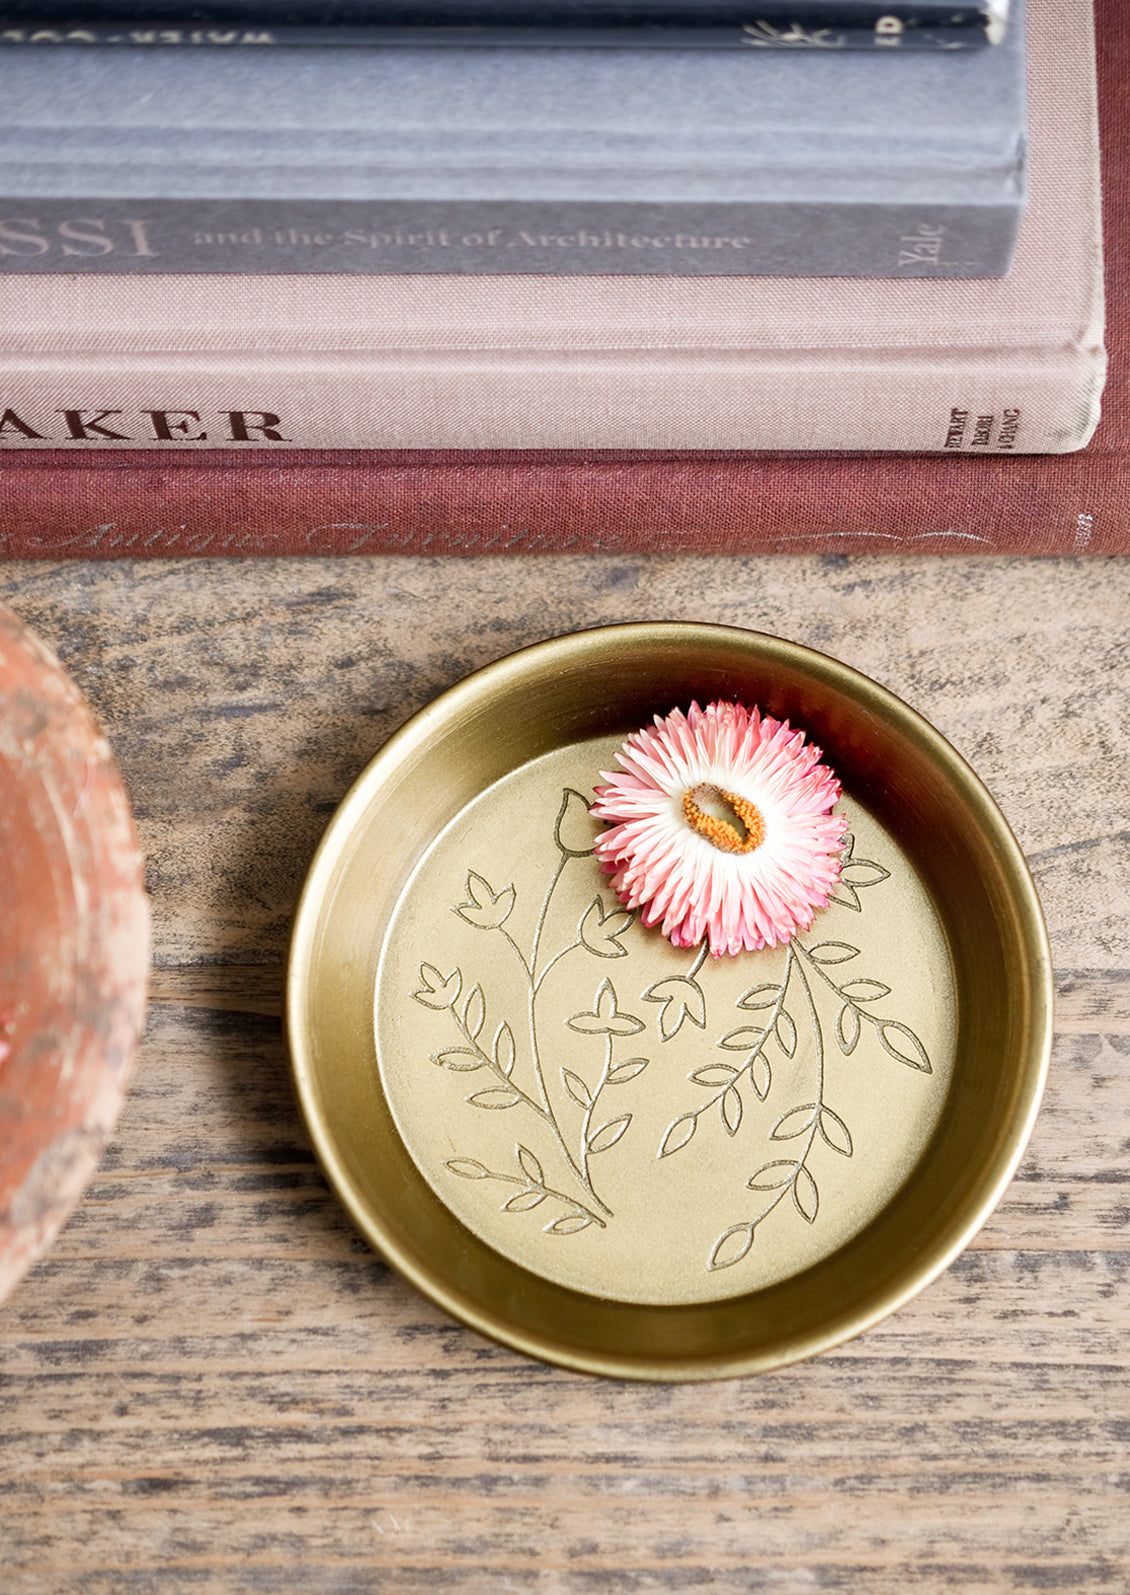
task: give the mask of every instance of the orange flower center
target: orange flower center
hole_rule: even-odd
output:
[[[688,825],[722,851],[737,854],[748,854],[756,850],[765,839],[765,824],[762,814],[753,803],[739,795],[725,792],[711,784],[702,784],[684,793],[683,810]],[[704,802],[728,808],[738,824],[733,823],[729,816],[720,818],[703,807]]]

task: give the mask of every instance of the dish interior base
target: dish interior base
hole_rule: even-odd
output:
[[[939,916],[911,860],[872,814],[845,794],[851,836],[836,897],[789,946],[717,959],[672,945],[619,908],[590,850],[602,826],[586,812],[600,771],[613,769],[618,737],[564,746],[520,766],[465,806],[434,841],[407,880],[381,941],[376,969],[374,1028],[381,1088],[409,1156],[442,1203],[485,1244],[536,1275],[592,1296],[647,1305],[691,1304],[740,1296],[800,1273],[842,1247],[886,1207],[921,1157],[941,1114],[953,1069],[956,1026],[954,974]]]

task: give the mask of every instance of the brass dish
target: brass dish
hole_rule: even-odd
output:
[[[1037,1113],[1050,1048],[1052,976],[1041,911],[1020,850],[988,793],[941,735],[886,690],[838,662],[773,637],[706,625],[662,623],[604,628],[532,646],[467,678],[409,721],[376,756],[340,806],[314,859],[295,920],[288,980],[288,1034],[298,1096],[326,1173],[367,1240],[438,1304],[476,1329],[531,1354],[581,1370],[624,1377],[690,1380],[767,1370],[826,1349],[878,1322],[943,1271],[986,1219],[1015,1170]],[[841,896],[790,949],[697,962],[620,914],[587,850],[596,829],[583,804],[621,738],[677,705],[736,698],[803,729],[839,775],[854,839]]]

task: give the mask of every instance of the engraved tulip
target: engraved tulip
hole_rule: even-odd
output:
[[[605,958],[619,958],[629,955],[618,939],[624,934],[632,923],[634,916],[632,912],[616,906],[606,912],[599,895],[592,902],[582,918],[578,932],[581,943],[589,951],[597,956]]]
[[[597,989],[592,1010],[575,1015],[567,1021],[569,1028],[581,1034],[626,1036],[636,1034],[645,1028],[643,1022],[634,1016],[619,1011],[615,992],[610,980],[605,979]]]
[[[663,979],[650,986],[644,994],[644,1001],[662,1004],[658,1022],[661,1039],[666,1042],[674,1037],[686,1021],[700,1028],[706,1028],[706,1007],[705,996],[698,982],[688,977],[675,976]]]
[[[555,823],[554,836],[557,847],[567,856],[577,858],[592,854],[599,828],[590,816],[590,803],[576,790],[565,788],[562,794],[562,799]]]
[[[515,887],[511,884],[496,894],[485,878],[473,871],[469,871],[465,883],[466,901],[453,907],[453,911],[467,923],[478,929],[491,930],[499,928],[507,919],[514,906],[516,895]]]
[[[419,973],[422,987],[413,994],[416,1000],[426,1006],[439,1010],[453,1007],[461,992],[462,980],[460,971],[457,967],[446,977],[434,966],[429,963],[421,963]]]

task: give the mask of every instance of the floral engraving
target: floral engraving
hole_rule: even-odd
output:
[[[662,1004],[658,1022],[661,1042],[670,1041],[678,1034],[685,1021],[704,1030],[706,1025],[706,997],[697,978],[707,956],[709,946],[704,942],[689,972],[684,976],[668,977],[652,984],[643,994],[643,1001]]]
[[[660,975],[649,959],[655,938],[636,927],[636,914],[599,891],[592,853],[596,829],[586,798],[566,787],[552,829],[555,863],[534,890],[468,869],[451,912],[476,935],[496,938],[505,952],[480,979],[467,958],[420,962],[412,997],[451,1028],[429,1057],[434,1066],[468,1081],[460,1099],[469,1111],[513,1114],[512,1153],[499,1146],[486,1162],[458,1135],[442,1166],[450,1176],[499,1192],[498,1212],[532,1219],[554,1239],[609,1230],[618,1191],[652,1189],[659,1199],[671,1158],[716,1160],[719,1135],[742,1202],[712,1242],[705,1230],[700,1265],[707,1273],[733,1268],[749,1255],[761,1225],[790,1212],[812,1227],[837,1207],[828,1197],[828,1174],[859,1155],[844,1073],[863,1057],[892,1060],[923,1079],[934,1071],[923,1039],[891,1008],[892,987],[866,966],[862,949],[837,931],[891,875],[875,860],[856,856],[852,834],[844,837],[841,876],[830,901],[848,914],[792,939],[766,964],[758,952],[744,955],[749,984],[737,995],[705,942],[689,952],[684,970]],[[695,1095],[681,1103],[671,1093],[685,1077]],[[719,984],[737,1015],[718,1017]],[[658,1098],[647,1096],[647,1069],[653,1068]],[[576,872],[566,893],[558,894],[567,870]],[[551,995],[546,981],[567,964]],[[643,1109],[650,1113],[650,1129],[639,1130]]]
[[[723,1034],[716,1043],[717,1049],[742,1054],[742,1062],[716,1061],[697,1067],[687,1078],[710,1093],[706,1099],[671,1121],[657,1150],[661,1160],[687,1148],[707,1116],[716,1113],[725,1135],[736,1137],[746,1109],[741,1089],[748,1088],[760,1102],[767,1102],[774,1083],[774,1060],[807,1058],[811,1076],[808,1099],[790,1106],[778,1116],[769,1133],[770,1142],[798,1144],[788,1154],[762,1163],[746,1182],[747,1188],[766,1197],[754,1214],[731,1225],[716,1238],[707,1265],[712,1270],[732,1267],[750,1252],[757,1228],[785,1201],[809,1224],[817,1222],[821,1192],[810,1162],[815,1152],[827,1150],[851,1159],[855,1149],[847,1121],[825,1101],[827,1066],[826,1020],[822,1019],[814,987],[830,991],[836,1007],[830,1031],[843,1057],[852,1057],[868,1025],[886,1053],[908,1067],[928,1075],[933,1070],[925,1046],[909,1025],[871,1008],[892,993],[884,982],[860,975],[842,981],[829,972],[860,957],[860,949],[846,942],[829,940],[809,945],[797,935],[789,942],[781,980],[754,985],[738,998],[735,1006],[760,1017]],[[842,880],[832,901],[860,913],[859,892],[889,879],[889,872],[876,862],[854,857],[854,837],[845,836]],[[699,958],[686,982],[691,984],[701,966]]]
[[[564,1214],[553,1219],[545,1226],[545,1233],[557,1235],[576,1234],[594,1224],[605,1228],[605,1220],[565,1193],[556,1190],[547,1184],[541,1163],[530,1149],[519,1143],[515,1147],[515,1162],[520,1174],[516,1175],[491,1170],[477,1160],[465,1157],[447,1160],[446,1167],[460,1178],[475,1180],[488,1179],[519,1188],[501,1204],[501,1212],[531,1212],[547,1201],[563,1205],[566,1210]]]
[[[539,998],[550,972],[578,951],[606,962],[629,956],[623,940],[636,915],[595,895],[577,922],[573,938],[553,952],[543,946],[551,902],[567,867],[590,856],[595,839],[586,798],[565,788],[554,826],[558,863],[541,902],[529,949],[523,949],[508,928],[518,897],[513,883],[497,891],[479,872],[467,871],[464,900],[451,910],[476,930],[501,935],[510,947],[525,990],[524,1061],[521,1067],[514,1028],[506,1017],[488,1025],[488,1002],[481,983],[475,982],[465,994],[464,973],[458,966],[446,974],[430,963],[421,963],[415,999],[428,1008],[449,1011],[461,1044],[431,1053],[432,1062],[454,1073],[486,1070],[491,1082],[464,1098],[470,1106],[491,1112],[521,1108],[538,1119],[550,1131],[563,1164],[562,1178],[579,1186],[584,1198],[547,1185],[542,1165],[530,1148],[515,1144],[517,1175],[493,1170],[471,1157],[449,1159],[445,1167],[461,1178],[499,1180],[521,1188],[502,1205],[506,1212],[532,1212],[548,1200],[566,1206],[567,1212],[544,1225],[546,1234],[573,1235],[595,1224],[604,1228],[612,1213],[593,1185],[591,1161],[619,1144],[633,1122],[631,1111],[604,1110],[604,1092],[632,1082],[648,1065],[647,1057],[617,1057],[617,1042],[644,1031],[645,1021],[623,1009],[613,981],[606,975],[595,987],[591,1007],[571,1016],[565,1025],[577,1038],[577,1056],[557,1066],[562,1092],[549,1091],[539,1028]]]

